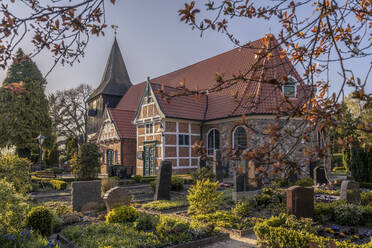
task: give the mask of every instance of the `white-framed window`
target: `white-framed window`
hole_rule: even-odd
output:
[[[190,142],[189,143],[190,136],[188,135],[183,134],[179,134],[178,137],[178,145],[183,146],[189,146]]]
[[[215,149],[219,149],[220,146],[219,141],[219,131],[216,129],[214,128],[210,130],[209,131],[207,135],[207,155],[212,156]]]
[[[153,124],[151,123],[146,123],[145,128],[146,126],[145,130],[146,128],[146,134],[153,134]]]
[[[288,97],[291,98],[295,98],[296,96],[297,91],[296,88],[296,82],[294,78],[292,77],[288,77],[288,80],[282,83],[282,89],[283,95]]]
[[[247,148],[247,136],[245,128],[241,126],[238,126],[234,129],[233,134],[233,140],[232,138],[233,144],[233,148],[236,149],[243,150]]]

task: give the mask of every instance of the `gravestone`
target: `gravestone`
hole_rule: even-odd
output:
[[[154,200],[154,201],[161,200],[170,200],[171,177],[172,175],[172,165],[170,161],[162,161],[160,167],[159,174],[157,178],[157,182],[155,191]]]
[[[71,187],[72,187],[71,198],[72,206],[74,211],[80,211],[82,207],[88,203],[93,202],[102,202],[101,193],[101,182],[100,180],[97,180],[93,181],[88,181],[72,182]]]
[[[312,161],[311,163],[310,161],[309,168],[309,174],[312,179],[314,179],[314,171],[315,167],[319,166],[320,162],[318,161]]]
[[[221,154],[220,150],[216,150],[218,149],[214,150],[213,159],[213,171],[216,176],[216,179],[221,182],[223,181],[223,169],[221,159]]]
[[[256,169],[255,164],[251,159],[248,164],[248,187],[251,188],[257,188],[258,184],[257,186],[256,173]]]
[[[207,166],[206,164],[206,160],[201,156],[199,156],[197,162],[198,168],[199,170]]]
[[[287,206],[287,210],[289,214],[293,214],[297,217],[302,217],[311,218],[313,217],[314,207],[314,189],[311,187],[292,186],[286,190],[287,200],[286,199]]]
[[[359,183],[354,181],[348,180],[344,180],[341,185],[340,199],[345,200],[349,203],[358,204],[356,205],[360,204],[361,199]]]
[[[318,166],[314,168],[314,183],[315,185],[322,184],[328,184],[328,181],[326,175],[326,168],[323,166]]]
[[[104,201],[106,206],[107,212],[111,211],[111,210],[117,206],[122,205],[129,205],[132,199],[132,195],[130,194],[128,190],[123,187],[117,187],[119,186],[112,188],[106,192],[103,198]]]

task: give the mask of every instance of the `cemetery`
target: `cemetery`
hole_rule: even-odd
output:
[[[324,1],[252,1],[246,0],[196,1],[38,0],[6,0],[0,7],[0,35],[0,248],[314,248],[372,248],[372,131],[371,56],[372,0]]]
[[[27,228],[16,234],[4,236],[9,248],[18,242],[33,242],[54,247],[193,247],[222,242],[230,238],[250,240],[248,247],[308,247],[309,241],[320,247],[329,247],[331,243],[339,247],[372,247],[372,188],[361,188],[358,182],[347,179],[336,182],[328,181],[324,183],[323,171],[317,176],[318,168],[314,168],[314,179],[305,177],[294,181],[273,179],[269,183],[260,185],[249,183],[249,163],[242,160],[236,168],[232,168],[234,177],[216,179],[226,169],[219,165],[209,168],[205,163],[194,173],[182,175],[172,175],[172,167],[170,161],[162,161],[158,177],[136,177],[123,180],[113,177],[82,181],[64,177],[39,179],[34,176],[29,184],[41,183],[35,192],[36,187],[27,189],[31,196],[30,200],[24,200],[29,209],[27,216]],[[67,185],[63,187],[50,187],[52,180],[62,181]],[[325,176],[328,180],[329,174]]]

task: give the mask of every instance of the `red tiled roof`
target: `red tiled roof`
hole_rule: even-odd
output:
[[[141,83],[131,86],[126,93],[122,98],[118,104],[116,108],[116,109],[132,111],[136,111],[141,98],[144,91],[145,85],[146,87],[146,82],[142,82],[144,83]]]
[[[122,110],[118,109],[108,108],[108,110],[118,132],[119,137],[122,138],[136,138],[136,126],[132,124],[132,122],[135,116],[135,111]]]
[[[242,48],[237,48],[189,66],[170,73],[150,80],[155,91],[164,83],[166,92],[177,92],[180,82],[184,82],[186,87],[191,90],[199,89],[200,90],[211,89],[217,85],[216,78],[217,72],[225,76],[223,78],[231,78],[233,74],[247,73],[247,81],[241,81],[226,89],[216,92],[212,92],[206,97],[200,97],[198,102],[194,100],[193,96],[176,97],[171,99],[169,104],[157,94],[156,96],[162,111],[168,117],[173,117],[189,119],[208,120],[240,115],[245,114],[274,114],[279,109],[283,110],[287,105],[284,100],[282,93],[278,86],[270,83],[274,79],[281,81],[282,76],[291,76],[299,82],[297,85],[297,99],[291,100],[295,103],[303,99],[305,87],[300,77],[287,57],[281,58],[280,53],[281,48],[275,38],[272,35],[269,39],[269,48],[273,48],[271,58],[258,61],[259,57],[255,55],[264,48],[264,39],[257,40],[246,45]],[[236,94],[236,99],[232,96]]]

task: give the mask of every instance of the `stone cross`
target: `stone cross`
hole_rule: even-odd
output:
[[[157,182],[155,191],[154,200],[154,201],[161,200],[170,200],[171,176],[172,178],[172,163],[169,161],[162,161],[160,167],[159,174],[157,178]]]
[[[220,150],[215,149],[214,151],[213,158],[213,171],[216,176],[216,179],[221,182],[223,181],[223,170],[221,158],[221,154]]]
[[[360,204],[361,199],[359,183],[354,181],[348,180],[344,180],[341,185],[340,199],[345,200],[349,203],[358,204],[356,205]]]
[[[318,166],[314,168],[314,183],[315,185],[322,184],[327,184],[328,182],[326,174],[326,168],[323,166]]]
[[[132,199],[132,195],[130,194],[128,190],[123,187],[119,187],[117,186],[107,191],[104,196],[103,199],[105,203],[107,211],[108,212],[110,211],[117,206],[122,205],[129,205]]]
[[[287,206],[287,210],[289,214],[293,214],[297,217],[302,217],[311,218],[313,217],[314,207],[314,191],[313,187],[292,186],[286,190],[287,200],[286,199]]]

